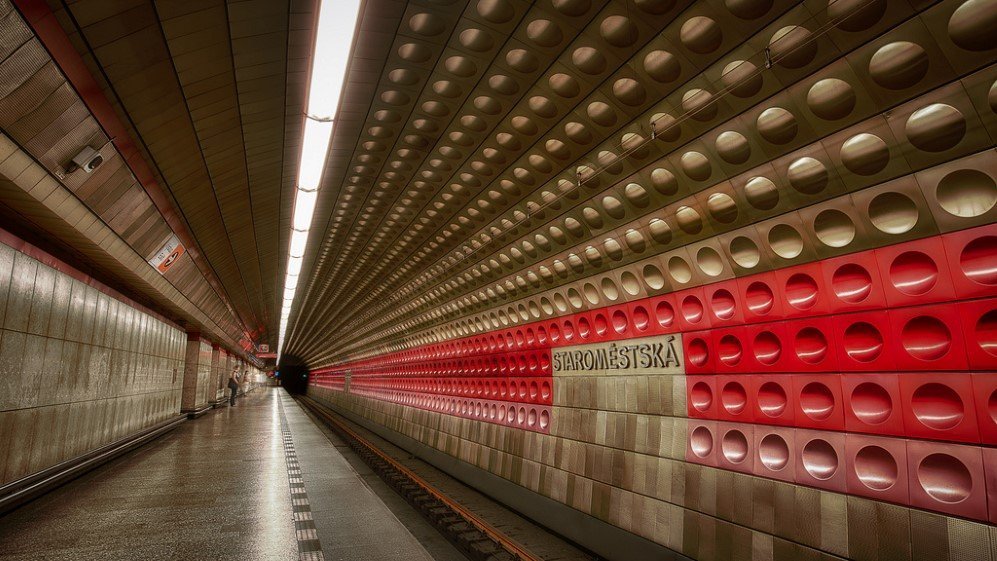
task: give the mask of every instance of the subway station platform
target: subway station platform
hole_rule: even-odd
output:
[[[997,561],[997,0],[0,0],[0,560],[666,561]],[[248,393],[233,409],[226,397]]]
[[[170,433],[50,493],[0,519],[0,560],[131,560],[228,559],[255,560],[338,559],[428,561],[434,559],[347,462],[343,455],[283,389],[263,387],[239,399],[236,407],[220,409],[182,425]]]

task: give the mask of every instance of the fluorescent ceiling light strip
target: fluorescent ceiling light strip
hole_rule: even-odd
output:
[[[292,219],[292,230],[278,335],[277,358],[279,362],[305,250],[317,200],[317,196],[334,127],[333,119],[338,108],[359,12],[361,0],[322,0],[319,10],[315,47],[312,57],[307,113],[303,136]]]
[[[307,242],[308,235],[307,231],[292,230],[291,238],[289,248],[290,255],[294,257],[303,257]]]
[[[310,227],[316,204],[318,191],[314,190],[308,191],[299,189],[296,192],[292,225],[293,229],[298,230],[307,231]]]
[[[319,186],[324,166],[326,154],[334,125],[332,121],[317,121],[312,118],[308,118],[305,123],[301,156],[298,173],[297,189],[316,190]],[[309,111],[309,116],[316,115]]]
[[[322,0],[320,9],[315,48],[313,55],[308,104],[308,113],[313,116],[331,119],[337,110],[360,6],[360,0]]]

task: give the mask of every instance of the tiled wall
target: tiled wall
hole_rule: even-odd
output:
[[[997,380],[992,325],[997,313],[996,229],[986,224],[790,267],[634,299],[623,305],[600,307],[373,357],[311,373],[311,396],[571,507],[697,559],[997,559]],[[656,351],[659,362],[648,368],[610,367],[584,350],[646,350],[671,340],[676,349]],[[672,351],[682,367],[666,363]]]
[[[660,122],[653,141],[604,167],[570,196],[554,197],[562,183],[538,184],[502,217],[516,228],[480,229],[503,244],[485,255],[454,254],[388,318],[405,330],[366,347],[356,343],[351,360],[312,372],[309,393],[321,401],[697,560],[732,559],[997,560],[997,221],[997,70],[992,1],[795,2],[780,16],[771,2],[695,1],[628,62],[625,72],[647,93],[632,105],[645,114],[617,133],[647,130],[642,123]],[[660,343],[673,335],[682,366],[622,367],[619,348]],[[626,105],[628,88],[612,88],[583,101],[593,122],[613,98]],[[621,19],[611,4],[591,25],[591,44],[610,50],[604,32]],[[585,60],[565,56],[556,71],[581,82]],[[562,138],[553,147],[568,146],[572,162],[586,142]],[[757,33],[744,23],[762,14],[773,21]],[[584,120],[583,111],[550,111],[560,118]],[[751,38],[729,53],[720,45]],[[602,162],[595,148],[584,162]]]
[[[211,358],[211,380],[210,384],[211,388],[209,401],[219,401],[223,399],[224,395],[224,385],[225,367],[227,364],[227,354],[217,346],[213,346]]]
[[[215,372],[212,361],[213,351],[212,345],[209,341],[201,339],[199,350],[199,373],[197,391],[199,395],[198,402],[198,407],[206,405],[215,400],[216,394],[216,383]]]
[[[908,507],[686,462],[689,420],[685,418],[685,384],[682,376],[603,376],[556,380],[550,434],[435,412],[317,386],[309,387],[309,395],[332,406],[350,412],[575,509],[699,560],[735,559],[795,561],[801,559],[920,560],[993,559],[997,533],[993,526]]]
[[[144,429],[179,413],[186,333],[150,315],[4,244],[0,244],[0,429],[0,483],[8,483]]]
[[[967,217],[964,229],[895,238],[889,245],[868,244],[856,252],[665,291],[537,320],[509,311],[510,325],[313,371],[308,392],[318,399],[548,497],[696,559],[997,559],[997,382],[993,326],[997,311],[997,228]],[[972,158],[950,163],[949,174],[971,169]],[[585,280],[569,286],[581,293],[594,293]],[[931,216],[926,209],[917,211],[918,223]]]
[[[195,334],[190,334],[186,343],[184,374],[184,384],[181,407],[185,411],[192,411],[203,407],[215,399],[216,379],[212,378],[212,374],[216,374],[212,368],[212,347],[211,343]]]

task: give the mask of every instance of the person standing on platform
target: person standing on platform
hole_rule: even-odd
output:
[[[237,368],[233,368],[230,374],[228,385],[230,392],[230,406],[236,406],[236,398],[239,390],[240,382],[238,370]]]

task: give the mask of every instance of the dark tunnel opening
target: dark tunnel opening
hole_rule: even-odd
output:
[[[281,361],[276,370],[279,383],[289,392],[293,394],[303,394],[307,392],[309,374],[309,370],[305,364],[299,358],[292,356],[283,356]]]

